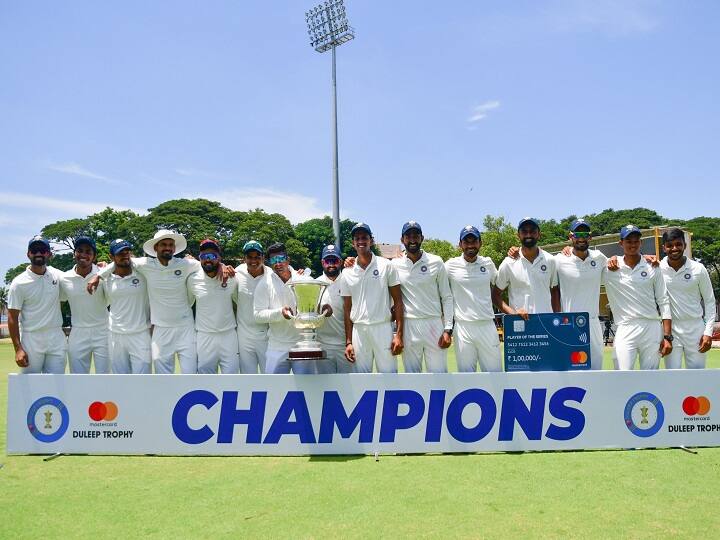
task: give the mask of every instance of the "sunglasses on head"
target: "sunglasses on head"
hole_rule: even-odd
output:
[[[205,253],[200,255],[199,257],[201,261],[215,261],[219,259],[219,256],[215,253]]]
[[[573,237],[578,238],[588,238],[592,235],[590,231],[578,231],[572,233]]]
[[[284,255],[277,255],[270,257],[269,261],[271,265],[282,263],[287,261],[288,259],[287,255],[283,254]]]

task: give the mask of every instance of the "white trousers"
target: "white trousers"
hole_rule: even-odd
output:
[[[127,334],[121,333],[110,332],[109,339],[109,355],[111,360],[112,372],[116,374],[147,374],[151,373],[151,342],[150,329]]]
[[[700,342],[705,330],[705,322],[700,318],[693,320],[673,320],[672,328],[674,337],[672,353],[665,357],[665,366],[669,369],[680,369],[682,366],[682,358],[684,354],[686,368],[691,369],[703,369],[706,365],[706,357],[707,353],[701,353],[698,351]]]
[[[198,368],[197,372],[200,374],[218,374],[218,366],[222,374],[235,374],[239,373],[239,361],[237,332],[235,328],[222,332],[207,332],[197,331],[196,340],[198,359]]]
[[[345,357],[345,346],[331,345],[322,344],[323,349],[327,352],[327,359],[316,361],[316,372],[320,374],[351,373],[355,371],[355,364],[349,361]]]
[[[377,371],[381,373],[397,373],[398,369],[397,359],[391,353],[390,347],[393,336],[391,322],[371,325],[353,325],[352,342],[355,353],[355,373],[372,373],[374,360]]]
[[[661,321],[637,319],[630,322],[618,325],[614,341],[615,359],[615,369],[620,370],[634,370],[635,360],[639,356],[640,370],[659,369],[660,353],[659,351],[663,334]]]
[[[196,334],[193,325],[178,327],[154,327],[151,342],[151,351],[155,374],[173,374],[175,369],[175,354],[177,353],[182,374],[196,374],[198,365],[196,347]]]
[[[238,331],[237,337],[239,352],[240,373],[249,374],[266,373],[266,362],[267,340],[256,340],[250,339]]]
[[[106,326],[84,328],[73,327],[68,338],[68,356],[70,373],[88,374],[90,372],[91,358],[94,362],[95,368],[95,373],[104,374],[110,373],[110,360],[108,347],[109,331]]]
[[[438,342],[444,330],[444,325],[441,319],[410,319],[406,318],[404,324],[404,346],[402,356],[405,373],[418,373],[422,372],[423,357],[425,361],[426,371],[430,373],[447,373],[447,350],[439,347]]]
[[[483,372],[502,372],[502,362],[499,337],[494,321],[490,320],[469,322],[456,320],[454,334],[454,338],[457,366],[459,372],[475,372],[478,363]]]
[[[27,367],[20,368],[20,373],[38,373],[61,374],[65,373],[67,341],[61,327],[51,329],[28,332],[21,332],[21,344],[28,356],[29,363]]]
[[[591,370],[601,370],[603,363],[604,346],[603,333],[603,327],[598,318],[590,318],[589,323],[591,347]]]
[[[276,349],[268,349],[266,353],[266,369],[265,373],[270,374],[288,374],[292,371],[295,375],[306,374],[316,374],[316,360],[299,360],[291,361],[288,359],[289,351],[292,346],[288,346],[287,348],[282,350]]]

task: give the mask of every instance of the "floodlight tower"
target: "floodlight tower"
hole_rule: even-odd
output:
[[[311,45],[317,52],[323,53],[332,50],[332,110],[333,146],[333,227],[336,245],[342,250],[340,231],[339,204],[338,144],[337,113],[336,53],[336,47],[354,38],[354,29],[348,25],[344,0],[327,0],[306,12],[306,19]]]

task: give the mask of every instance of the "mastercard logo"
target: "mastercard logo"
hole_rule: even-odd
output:
[[[709,413],[711,406],[709,399],[704,396],[700,396],[696,397],[692,396],[688,396],[683,400],[682,407],[683,411],[689,416],[704,416]]]
[[[575,351],[570,354],[571,364],[584,364],[588,361],[588,356],[586,352],[582,351]]]
[[[88,416],[94,421],[112,421],[116,419],[119,411],[117,405],[113,402],[110,401],[106,402],[101,402],[97,401],[92,403],[91,403],[88,409]]]

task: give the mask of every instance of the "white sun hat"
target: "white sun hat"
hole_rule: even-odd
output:
[[[143,246],[144,251],[148,256],[157,257],[154,247],[159,241],[166,239],[173,239],[175,242],[175,250],[174,254],[177,254],[185,250],[187,246],[187,242],[184,236],[171,230],[161,229],[156,232],[152,239],[145,242]]]

